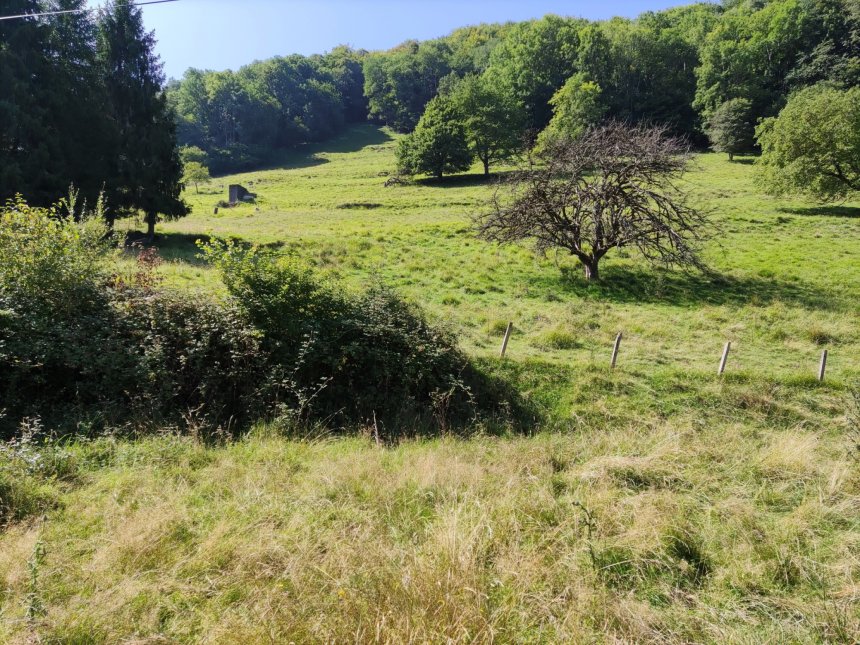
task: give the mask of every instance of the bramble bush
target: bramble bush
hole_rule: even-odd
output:
[[[348,422],[382,421],[386,427],[397,424],[420,425],[423,418],[437,426],[467,419],[474,411],[471,391],[463,379],[470,367],[451,334],[429,324],[422,312],[382,285],[374,285],[357,296],[325,283],[303,264],[256,248],[249,249],[233,242],[214,241],[202,246],[203,255],[217,266],[232,298],[262,334],[263,346],[272,360],[274,400],[303,415]]]
[[[0,391],[5,415],[0,420],[0,435],[14,435],[22,418],[41,418],[46,426],[67,432],[127,425],[140,430],[152,425],[187,425],[192,422],[204,428],[226,428],[248,422],[261,407],[256,405],[257,387],[266,364],[254,330],[234,307],[226,307],[204,299],[172,294],[155,288],[144,253],[142,269],[132,276],[113,276],[102,221],[93,213],[78,222],[61,217],[56,210],[34,209],[19,200],[8,204],[0,212]]]
[[[59,210],[34,209],[18,199],[0,210],[0,412],[0,436],[16,436],[24,419],[40,419],[45,426],[63,433],[88,433],[116,427],[142,433],[152,428],[173,427],[205,433],[237,431],[260,419],[281,417],[292,424],[312,422],[340,427],[373,426],[380,435],[450,428],[474,420],[477,410],[474,392],[499,411],[504,390],[472,367],[451,334],[429,323],[421,311],[381,284],[356,294],[327,282],[304,265],[262,250],[216,240],[202,247],[204,256],[218,267],[231,297],[222,302],[208,297],[174,293],[160,286],[156,271],[158,260],[153,249],[138,252],[138,270],[116,276],[98,209],[77,221],[63,217]]]

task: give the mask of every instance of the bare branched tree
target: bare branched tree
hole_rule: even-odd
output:
[[[532,239],[541,253],[553,248],[567,250],[581,261],[588,281],[598,279],[598,263],[612,248],[635,247],[650,262],[704,268],[698,250],[709,229],[706,214],[688,205],[688,196],[678,185],[690,162],[690,149],[683,140],[670,135],[666,128],[611,122],[591,129],[578,138],[554,141],[537,159],[531,159],[527,167],[516,173],[497,190],[487,212],[477,218],[475,224],[480,236],[487,240],[506,243]]]

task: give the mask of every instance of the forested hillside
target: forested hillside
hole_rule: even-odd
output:
[[[249,167],[265,159],[275,149],[327,138],[348,123],[368,118],[402,132],[413,131],[432,98],[453,92],[465,77],[476,77],[515,102],[521,112],[509,125],[520,139],[533,139],[557,115],[566,111],[584,124],[607,118],[666,124],[704,146],[710,117],[726,102],[738,98],[749,102],[744,117],[750,136],[757,119],[777,115],[792,91],[824,80],[847,87],[860,83],[860,3],[856,0],[743,0],[719,4],[701,3],[643,14],[635,19],[616,18],[601,22],[555,16],[521,23],[481,25],[456,30],[448,36],[430,41],[408,41],[389,51],[367,52],[340,47],[323,56],[278,58],[249,65],[236,72],[203,72],[192,69],[168,91],[177,112],[181,142],[208,150],[214,169]]]
[[[231,71],[192,71],[167,83],[138,5],[119,0],[92,11],[83,0],[5,0],[0,19],[0,644],[229,643],[860,643],[860,0],[750,0],[694,5],[601,22],[553,16],[527,22],[466,27],[442,38],[370,53],[341,46],[323,55],[274,58]],[[333,0],[308,3],[325,32]],[[248,0],[245,14],[267,3],[291,18],[296,4]],[[231,19],[237,3],[186,3],[182,7],[218,7]],[[398,18],[414,25],[414,3],[402,3]],[[239,184],[249,193],[224,203],[226,188]],[[194,27],[205,31],[211,18],[201,11]]]

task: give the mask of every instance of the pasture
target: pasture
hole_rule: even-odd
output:
[[[195,239],[232,236],[306,259],[332,279],[355,286],[382,279],[452,329],[482,368],[507,379],[540,410],[540,422],[526,433],[477,427],[467,434],[377,446],[366,428],[347,438],[317,431],[301,438],[265,424],[238,441],[206,442],[193,437],[101,438],[61,446],[19,445],[0,484],[35,512],[0,532],[0,641],[28,643],[474,642],[851,643],[860,639],[860,400],[853,397],[860,384],[860,204],[823,207],[765,196],[754,187],[752,159],[701,153],[687,180],[699,204],[711,210],[721,232],[705,253],[713,275],[650,268],[628,252],[607,255],[601,284],[587,285],[570,257],[537,257],[525,246],[496,247],[474,238],[469,216],[482,209],[491,189],[478,174],[384,187],[394,168],[395,134],[366,124],[328,143],[289,155],[276,168],[222,178],[185,195],[195,210],[190,217],[159,225],[165,284],[221,294],[217,277],[197,256]],[[234,181],[259,194],[257,204],[212,211]],[[496,357],[507,322],[516,325],[505,361]],[[625,333],[616,371],[608,369],[612,343],[618,331]],[[733,346],[724,378],[715,375],[723,344]],[[819,356],[830,350],[826,380],[816,381]]]

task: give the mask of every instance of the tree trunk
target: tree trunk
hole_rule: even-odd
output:
[[[155,227],[157,216],[156,212],[148,212],[145,217],[145,221],[147,225],[147,232],[146,239],[148,243],[152,243],[154,241],[155,233]]]
[[[489,171],[489,161],[488,157],[483,159],[484,173],[485,177],[489,176],[490,172]]]
[[[731,162],[733,161],[734,153],[732,152],[730,152],[728,153],[729,157],[729,161]]]
[[[588,282],[599,281],[598,260],[595,259],[587,262],[583,260],[584,273],[585,277]]]

